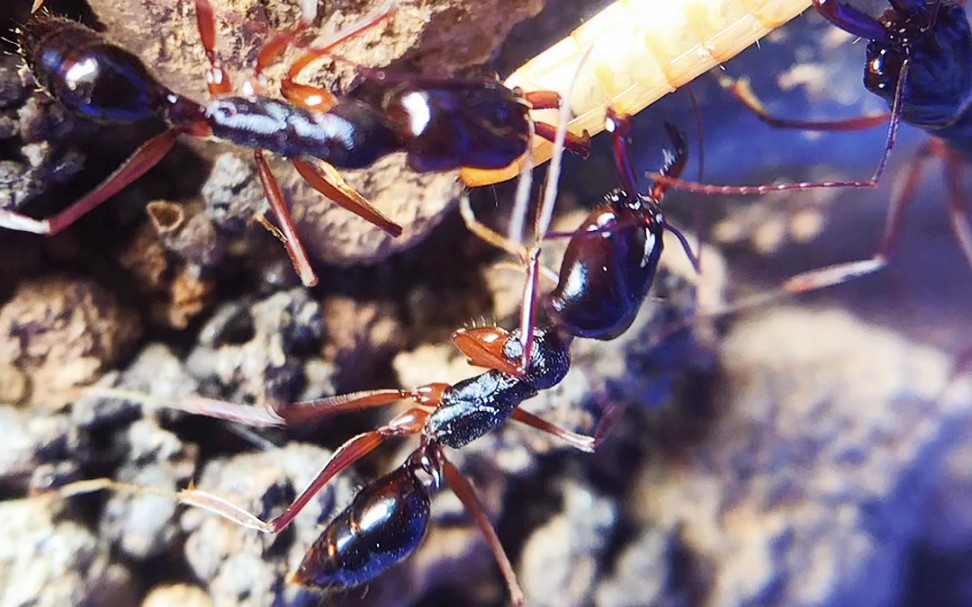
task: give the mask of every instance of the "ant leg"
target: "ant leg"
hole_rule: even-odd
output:
[[[870,259],[841,263],[801,273],[791,277],[775,289],[746,298],[710,312],[710,317],[736,313],[756,307],[763,306],[791,295],[809,292],[841,284],[883,269],[898,240],[904,221],[905,213],[917,189],[926,163],[929,159],[942,154],[941,145],[937,140],[929,140],[918,150],[909,168],[895,185],[884,233],[878,249]]]
[[[518,407],[514,409],[511,418],[541,431],[546,432],[563,440],[579,450],[593,453],[609,433],[622,410],[622,406],[612,405],[605,410],[597,425],[593,436],[579,434],[561,427]]]
[[[516,578],[516,574],[484,509],[472,486],[457,467],[445,458],[444,454],[440,454],[442,467],[446,482],[450,488],[457,496],[475,521],[488,544],[506,581],[511,597],[512,604],[517,607],[523,606],[524,600],[524,594]]]
[[[283,236],[283,243],[291,260],[293,265],[305,286],[313,286],[318,283],[318,279],[312,268],[306,252],[300,240],[279,185],[273,175],[262,151],[255,150],[254,155],[261,183],[271,208],[280,224],[280,230]]]
[[[186,489],[173,493],[146,487],[117,482],[106,478],[81,481],[70,483],[53,491],[58,495],[66,497],[103,490],[111,490],[133,493],[142,493],[170,497],[182,504],[201,508],[240,525],[266,533],[277,533],[286,528],[318,492],[335,476],[375,449],[388,438],[406,436],[420,432],[428,415],[427,411],[415,408],[398,416],[387,425],[372,431],[357,435],[338,448],[313,480],[279,516],[269,521],[264,521],[246,510],[218,496],[193,488]]]
[[[200,36],[210,67],[207,73],[207,83],[211,97],[217,97],[227,95],[233,92],[233,86],[228,72],[225,68],[216,47],[216,29],[214,12],[209,0],[195,0],[197,25]]]
[[[439,404],[442,393],[449,385],[442,383],[432,383],[411,390],[389,389],[364,391],[308,401],[293,403],[280,409],[279,416],[289,424],[304,423],[322,417],[390,405],[402,400],[410,399],[421,407],[433,408]]]
[[[523,99],[529,103],[532,109],[554,109],[561,108],[563,102],[559,93],[552,91],[530,91],[522,94]],[[586,131],[579,135],[567,132],[565,147],[572,152],[586,159],[590,154],[590,135]],[[556,136],[556,127],[547,123],[534,122],[535,134],[553,143]]]
[[[472,208],[468,197],[463,197],[460,201],[460,213],[467,228],[472,234],[487,243],[516,257],[525,265],[529,253],[526,247],[498,233],[479,221]],[[544,279],[556,284],[559,279],[558,273],[549,267],[539,266]]]
[[[321,47],[311,49],[291,65],[281,84],[281,94],[290,102],[309,111],[325,112],[336,104],[337,100],[332,93],[324,89],[296,82],[296,78],[311,63],[330,54],[334,47],[380,22],[394,13],[396,6],[391,2],[378,10],[336,33]],[[401,235],[402,227],[392,221],[378,210],[345,181],[334,168],[326,164],[320,169],[302,159],[294,159],[293,165],[301,176],[315,189],[336,203],[395,237]],[[279,35],[262,49],[257,64],[257,77],[261,74],[267,63],[278,56],[300,33],[302,26],[296,31]]]
[[[396,417],[387,425],[375,430],[361,434],[351,439],[338,448],[315,478],[308,486],[286,509],[282,514],[268,523],[274,532],[278,532],[286,528],[313,497],[337,474],[344,470],[382,444],[387,438],[406,436],[421,432],[429,413],[423,409],[413,408]]]
[[[590,143],[591,137],[586,130],[580,135],[568,131],[566,135],[565,148],[584,159],[590,157],[591,147]],[[543,122],[534,122],[534,126],[535,134],[549,141],[553,141],[557,130],[556,126]]]
[[[947,149],[943,149],[945,156],[944,162],[946,183],[949,191],[949,214],[952,226],[962,252],[968,265],[972,268],[972,232],[970,232],[968,212],[965,200],[965,194],[961,179],[964,167],[963,160]]]
[[[281,83],[281,94],[291,103],[312,111],[328,111],[336,102],[336,97],[330,92],[324,89],[295,82],[301,72],[314,62],[330,55],[335,47],[353,37],[371,28],[394,14],[397,8],[394,2],[388,2],[377,10],[335,33],[320,46],[311,48],[291,65]],[[274,54],[264,58],[262,50],[260,60],[267,60],[278,55],[284,50],[285,45],[276,50],[271,48],[269,52]],[[258,61],[258,70],[262,66]],[[268,47],[276,41],[272,40]]]
[[[892,106],[891,117],[883,153],[870,179],[866,181],[832,182],[807,182],[783,184],[769,184],[754,186],[736,186],[701,184],[676,178],[659,173],[648,174],[656,183],[695,193],[709,195],[753,195],[774,192],[823,188],[876,188],[883,173],[895,142],[900,121],[903,90],[909,68],[907,58],[902,64]]]
[[[763,104],[752,89],[750,80],[746,78],[735,79],[721,73],[717,78],[720,86],[762,121],[776,128],[825,132],[830,131],[851,131],[864,130],[886,124],[892,116],[891,112],[833,120],[800,120],[780,118],[772,115]]]
[[[526,247],[500,234],[479,221],[474,212],[468,197],[463,197],[460,201],[460,213],[467,228],[471,233],[493,247],[500,249],[513,256],[518,257],[521,261],[525,259],[527,254]]]
[[[343,179],[336,169],[326,163],[322,163],[320,169],[306,160],[298,158],[291,161],[293,165],[299,173],[310,186],[342,207],[381,229],[392,237],[398,237],[402,232],[402,227],[391,220],[371,204]]]
[[[890,45],[891,41],[888,31],[875,19],[853,7],[838,0],[813,0],[814,6],[823,17],[841,29],[861,38],[879,41]]]
[[[46,219],[38,220],[12,211],[0,209],[0,227],[39,234],[54,235],[66,228],[143,175],[160,162],[172,148],[180,132],[170,129],[150,139],[140,147],[117,169],[97,187],[62,211]]]
[[[291,44],[295,43],[301,36],[305,35],[313,20],[302,17],[300,23],[290,31],[277,33],[265,44],[260,49],[252,75],[248,80],[253,90],[266,90],[267,82],[264,73],[267,67],[281,56]]]

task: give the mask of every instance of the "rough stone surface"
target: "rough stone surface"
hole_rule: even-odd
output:
[[[288,576],[297,569],[306,551],[319,534],[324,524],[351,500],[356,486],[345,473],[332,481],[302,512],[289,529],[276,536],[267,536],[239,526],[198,509],[189,509],[181,516],[181,524],[186,534],[185,556],[195,576],[204,583],[216,606],[314,605],[320,596],[287,582]],[[282,513],[284,509],[312,479],[331,454],[313,445],[291,443],[282,449],[242,455],[226,460],[215,460],[207,465],[198,479],[198,488],[222,497],[267,520]]]
[[[201,587],[185,584],[172,584],[170,585],[162,585],[152,588],[141,603],[141,607],[172,607],[177,605],[183,607],[213,607],[213,602],[207,593]]]
[[[308,386],[304,363],[316,349],[324,331],[319,304],[311,300],[306,290],[299,288],[278,293],[256,302],[234,302],[223,304],[202,329],[198,345],[188,357],[187,366],[190,373],[205,383],[215,382],[226,397],[237,402],[279,403],[296,400],[309,387],[317,396],[334,391],[325,386]]]
[[[902,569],[928,503],[936,469],[959,439],[955,423],[968,419],[969,382],[963,381],[946,390],[951,362],[936,351],[916,346],[840,311],[808,312],[783,308],[736,326],[724,342],[725,383],[718,390],[725,398],[720,417],[703,441],[677,463],[661,457],[644,468],[635,484],[631,513],[643,526],[680,532],[691,567],[709,571],[704,605],[715,607],[742,605],[895,605],[902,587]]]
[[[595,493],[584,484],[566,482],[563,491],[563,511],[546,522],[528,537],[521,555],[519,572],[529,604],[537,606],[565,607],[589,605],[593,588],[600,573],[600,567],[607,549],[613,528],[617,521],[617,505],[613,499]]]
[[[0,209],[21,210],[50,186],[64,183],[81,170],[85,157],[69,142],[77,121],[59,106],[40,94],[35,94],[32,80],[27,73],[20,70],[21,60],[17,55],[0,54],[0,141],[14,149],[19,146],[22,153],[0,160]]]
[[[128,606],[137,604],[135,587],[128,571],[109,559],[107,551],[96,535],[78,523],[55,520],[55,499],[36,498],[0,502],[0,533],[5,539],[0,544],[0,585],[4,590],[0,595],[0,607],[55,607],[67,605],[89,605],[93,607]]]
[[[94,282],[52,277],[23,283],[9,302],[0,309],[0,354],[4,362],[29,375],[31,382],[31,400],[36,403],[45,403],[49,406],[63,404],[66,390],[91,381],[130,352],[141,336],[141,325],[136,315],[121,304],[115,296]]]

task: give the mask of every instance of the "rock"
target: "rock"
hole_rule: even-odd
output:
[[[241,302],[224,303],[202,329],[198,345],[190,354],[186,362],[189,372],[204,384],[215,384],[228,399],[239,403],[254,402],[271,404],[294,401],[308,389],[313,388],[317,396],[334,393],[327,376],[318,371],[310,375],[304,371],[306,361],[313,359],[324,333],[324,324],[320,315],[320,307],[302,287],[274,294],[253,304]],[[308,386],[308,378],[316,378],[325,385]]]
[[[680,529],[689,570],[710,570],[701,606],[724,607],[749,604],[798,606],[895,605],[899,599],[904,562],[926,509],[935,470],[958,438],[952,430],[959,421],[968,420],[969,381],[964,381],[943,394],[951,366],[948,358],[839,311],[813,312],[782,308],[736,325],[724,343],[725,382],[714,391],[728,401],[716,406],[722,414],[704,438],[676,461],[659,457],[639,473],[629,511],[641,525],[670,534]]]
[[[74,281],[63,278],[42,278],[21,284],[11,300],[0,309],[0,355],[2,362],[13,365],[30,377],[33,402],[56,408],[70,400],[69,389],[93,381],[100,373],[121,361],[129,353],[142,334],[138,316],[121,304],[113,294],[91,281]]]
[[[0,544],[0,585],[4,590],[0,595],[0,607],[62,607],[66,605],[89,605],[93,607],[121,607],[137,605],[135,586],[128,571],[110,560],[108,546],[80,524],[68,521],[55,522],[56,498],[44,497],[0,502],[0,534],[5,539]]]
[[[568,481],[563,484],[563,510],[537,529],[526,539],[520,559],[519,575],[529,604],[538,607],[565,607],[589,605],[594,587],[617,520],[617,505],[612,498],[594,493],[586,484]]]
[[[196,586],[185,584],[159,585],[151,589],[141,603],[141,607],[171,607],[177,605],[183,607],[213,607],[213,602],[203,589]]]
[[[333,363],[340,371],[339,383],[344,390],[357,389],[372,380],[376,370],[394,354],[401,350],[405,342],[405,332],[394,304],[373,301],[356,301],[346,296],[333,296],[324,300],[322,313],[328,330],[328,338],[322,352],[324,359]]]
[[[141,561],[166,553],[175,545],[180,533],[176,518],[178,506],[176,500],[166,496],[112,492],[103,511],[99,527],[99,536],[115,545],[129,559]],[[130,425],[126,434],[127,460],[113,477],[117,481],[161,491],[178,491],[189,486],[195,474],[198,449],[193,445],[186,446],[173,434],[160,428],[154,421],[145,419]]]
[[[660,607],[679,607],[688,603],[688,598],[680,593],[684,589],[676,583],[678,574],[677,550],[678,542],[666,532],[648,527],[625,548],[618,557],[612,574],[604,579],[597,588],[595,603],[598,607],[640,607],[645,604]]]
[[[287,530],[274,537],[241,527],[200,509],[187,509],[180,520],[186,536],[185,555],[195,576],[204,583],[215,606],[317,605],[320,598],[317,593],[304,590],[289,582],[289,575],[296,570],[307,550],[320,533],[323,525],[352,499],[356,487],[347,474],[342,474],[332,481],[310,502]],[[290,443],[282,449],[242,455],[227,459],[215,460],[206,465],[197,483],[198,488],[226,499],[267,521],[282,513],[284,509],[311,481],[331,454],[320,448],[305,444]]]

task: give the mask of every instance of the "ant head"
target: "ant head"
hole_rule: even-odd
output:
[[[430,80],[397,89],[387,109],[389,116],[408,144],[409,160],[413,168],[421,171],[442,170],[466,166],[488,169],[502,169],[525,153],[529,140],[529,105],[500,83]]]
[[[968,68],[968,59],[972,54],[972,35],[963,7],[957,4],[935,2],[919,5],[913,0],[906,2],[899,0],[893,3],[894,9],[885,12],[880,22],[887,33],[887,39],[873,39],[868,45],[864,82],[868,90],[885,99],[890,105],[893,101],[904,62],[908,62],[907,80],[903,91],[902,120],[926,128],[942,128],[955,120],[972,94],[972,74]]]
[[[562,381],[570,367],[570,360],[569,343],[565,342],[555,329],[547,327],[533,327],[533,334],[534,340],[526,366],[524,379],[533,387],[540,390],[551,388]],[[504,344],[503,356],[508,360],[519,362],[523,354],[523,346],[520,329],[516,329],[510,333],[510,337]]]

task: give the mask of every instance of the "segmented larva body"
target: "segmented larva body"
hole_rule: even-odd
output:
[[[730,59],[768,33],[794,18],[811,5],[811,0],[617,0],[576,29],[569,35],[516,70],[504,83],[510,87],[519,87],[526,91],[554,90],[563,93],[577,69],[578,62],[588,48],[594,46],[569,97],[574,118],[568,129],[579,134],[586,130],[593,136],[604,129],[606,109],[611,105],[618,113],[633,115],[712,68]],[[520,171],[521,161],[500,170],[463,169],[462,178],[468,186],[486,185],[514,178]],[[533,148],[534,161],[540,163],[549,159],[552,145],[548,142],[535,137]],[[533,112],[534,120],[556,123],[556,110]]]

